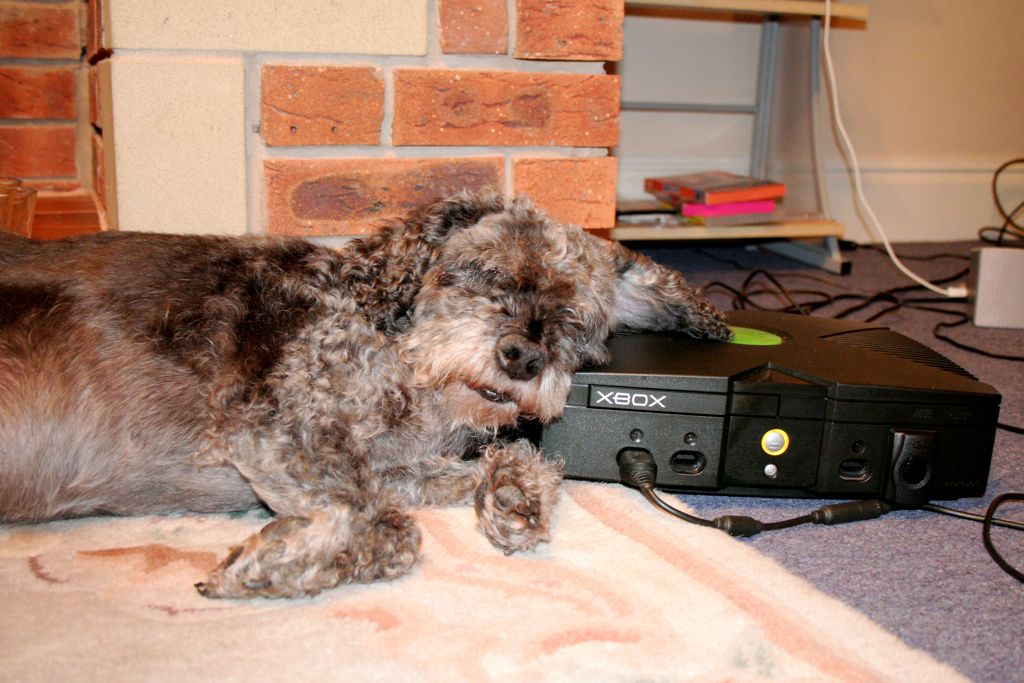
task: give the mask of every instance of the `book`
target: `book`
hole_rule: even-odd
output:
[[[767,225],[783,221],[783,212],[778,210],[770,213],[742,214],[711,216],[692,216],[683,218],[684,224],[690,226],[721,227],[727,227],[753,225]]]
[[[660,202],[648,200],[634,200],[632,201],[619,201],[616,205],[616,221],[621,224],[636,225],[682,225],[682,219],[677,210]]]
[[[660,191],[654,191],[648,190],[661,204],[672,208],[678,210],[681,208],[682,202],[681,198],[676,194]]]
[[[645,191],[650,192],[660,199],[666,196],[677,196],[682,203],[689,202],[703,204],[710,206],[731,203],[783,198],[786,191],[785,184],[775,181],[719,171],[683,175],[645,178]]]
[[[727,216],[773,214],[777,208],[777,202],[773,199],[767,199],[754,201],[732,202],[724,204],[710,205],[687,202],[682,204],[681,212],[684,217],[716,217]]]

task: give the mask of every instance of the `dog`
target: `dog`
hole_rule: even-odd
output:
[[[0,521],[29,522],[82,516],[225,512],[265,506],[275,517],[236,548],[195,588],[207,598],[289,597],[316,594],[339,584],[395,578],[407,574],[420,558],[420,533],[409,511],[414,506],[474,504],[481,531],[505,553],[532,549],[548,539],[562,468],[525,439],[506,436],[523,419],[551,421],[562,413],[575,369],[608,360],[605,342],[612,330],[671,330],[720,341],[731,336],[721,312],[678,274],[620,246],[550,219],[526,200],[464,193],[430,203],[337,250],[296,239],[103,233],[50,243],[0,236]]]

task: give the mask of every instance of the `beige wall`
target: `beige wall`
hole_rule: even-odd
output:
[[[1024,27],[1024,3],[1019,0],[861,0],[871,11],[867,26],[834,28],[832,39],[843,116],[861,161],[868,198],[894,240],[973,239],[977,228],[997,220],[990,194],[991,174],[1001,162],[1024,155],[1024,52],[1020,43]],[[627,16],[622,68],[623,100],[644,99],[753,102],[759,26],[753,23]],[[644,195],[637,182],[644,174],[714,167],[744,171],[751,131],[749,116],[726,115],[626,113],[623,117],[619,192],[624,198]],[[850,239],[872,240],[853,205],[849,175],[833,140],[825,153],[833,216],[845,223]],[[1024,199],[1024,170],[1005,178],[1006,203],[1015,204]]]

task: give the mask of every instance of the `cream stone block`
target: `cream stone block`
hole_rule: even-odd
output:
[[[425,55],[427,42],[427,0],[254,0],[108,0],[109,37],[113,48],[227,50],[270,52],[310,52],[409,55]]]
[[[110,83],[119,229],[158,232],[240,234],[247,230],[247,217],[244,97],[244,70],[241,58],[199,56],[179,57],[169,55],[118,53],[110,60]]]

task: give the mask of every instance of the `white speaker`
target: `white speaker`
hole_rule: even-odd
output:
[[[995,247],[984,247],[972,250],[970,273],[968,281],[968,297],[973,323],[979,327],[1024,328],[1024,249]]]

